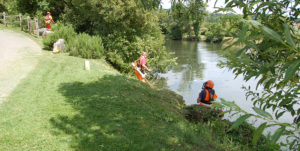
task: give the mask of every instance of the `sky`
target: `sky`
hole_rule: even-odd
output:
[[[208,0],[208,5],[207,10],[210,12],[212,12],[216,10],[217,9],[213,8],[216,0]],[[162,0],[162,6],[164,9],[168,9],[171,7],[171,3],[170,1],[172,0]],[[218,0],[217,5],[216,3],[216,7],[225,7],[225,0]],[[239,9],[235,8],[234,9],[237,13],[241,14],[243,12]]]

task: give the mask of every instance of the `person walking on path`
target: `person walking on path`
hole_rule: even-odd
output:
[[[45,17],[45,23],[47,28],[51,31],[52,31],[51,24],[51,23],[55,23],[53,20],[53,18],[50,12],[48,11],[46,16]]]
[[[143,82],[146,82],[146,80],[144,76],[145,72],[144,70],[146,69],[147,70],[150,72],[152,72],[152,69],[149,69],[146,65],[146,60],[148,55],[147,52],[142,52],[141,56],[134,62],[135,67],[136,65],[135,72],[135,73],[138,79],[139,80]]]
[[[197,104],[198,103],[203,106],[208,107],[210,108],[213,100],[214,102],[217,98],[217,94],[216,96],[215,91],[213,88],[214,86],[214,82],[210,80],[209,80],[203,84],[202,90],[199,94],[199,96],[197,100]]]

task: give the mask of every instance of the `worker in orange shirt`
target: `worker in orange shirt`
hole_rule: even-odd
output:
[[[51,31],[52,31],[51,24],[51,23],[55,23],[53,20],[53,18],[50,12],[48,11],[46,16],[45,17],[45,23],[47,28]]]

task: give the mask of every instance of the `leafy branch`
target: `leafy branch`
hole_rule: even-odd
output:
[[[239,126],[249,118],[252,117],[264,120],[265,122],[261,124],[258,127],[254,132],[253,135],[252,144],[255,145],[260,137],[262,136],[265,129],[269,127],[280,126],[274,133],[271,137],[270,140],[272,143],[276,143],[279,139],[282,135],[283,136],[287,135],[286,141],[287,143],[280,142],[282,146],[286,146],[289,145],[290,149],[294,148],[294,149],[298,147],[299,144],[300,146],[300,140],[299,136],[300,132],[300,129],[292,124],[288,123],[282,123],[278,121],[274,120],[271,114],[259,108],[255,107],[253,107],[253,109],[256,113],[257,114],[253,114],[249,113],[242,109],[237,105],[233,102],[227,101],[221,98],[221,102],[224,106],[229,108],[230,109],[226,111],[221,114],[227,113],[231,113],[233,115],[238,114],[243,114],[236,120],[235,120],[231,127],[230,127],[228,131],[235,129]],[[293,140],[293,142],[288,144],[290,140]]]

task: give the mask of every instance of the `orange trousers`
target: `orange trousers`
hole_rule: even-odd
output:
[[[138,79],[139,80],[143,82],[147,82],[146,81],[142,76],[143,75],[139,75],[141,74],[136,70],[135,69],[135,73]]]
[[[51,25],[50,24],[46,24],[46,26],[51,32],[52,30]]]

